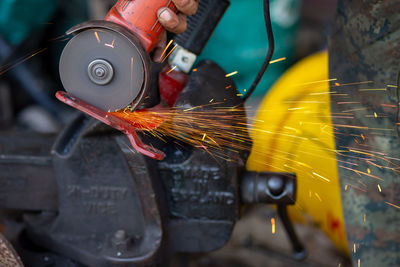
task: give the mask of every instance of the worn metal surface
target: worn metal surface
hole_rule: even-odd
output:
[[[336,148],[340,152],[338,156],[341,185],[341,194],[348,242],[354,266],[400,266],[400,211],[398,207],[400,203],[400,184],[398,162],[400,157],[399,118],[399,104],[400,32],[400,3],[396,1],[357,1],[340,0],[330,40],[329,50],[330,62],[330,78],[337,78],[337,82],[332,84],[331,91],[338,95],[331,95],[332,113],[351,113],[348,118],[332,116],[333,124],[335,128]]]
[[[26,132],[18,132],[11,131],[7,132],[2,132],[0,137],[0,208],[7,209],[39,211],[52,210],[57,210],[58,206],[57,188],[52,165],[52,160],[50,154],[50,150],[54,137],[48,136],[41,136],[28,131]]]
[[[64,131],[55,144],[52,151],[55,176],[57,181],[59,202],[58,213],[43,213],[39,215],[26,216],[29,237],[38,245],[59,253],[89,266],[108,266],[112,264],[149,262],[158,253],[162,239],[161,220],[154,190],[148,168],[143,156],[137,153],[132,153],[125,139],[114,138],[112,133],[93,137],[87,136],[97,124],[82,115]],[[118,231],[124,231],[126,238],[120,242],[115,242]]]
[[[241,189],[242,201],[245,203],[258,203],[273,204],[294,205],[296,198],[296,175],[288,173],[283,173],[263,172],[259,173],[255,172],[246,172],[243,176],[241,184]]]
[[[19,257],[14,250],[11,245],[0,232],[0,266],[5,267],[22,267],[23,265]]]
[[[170,241],[174,250],[181,252],[206,252],[214,250],[224,245],[230,238],[233,226],[239,216],[239,178],[248,154],[244,152],[233,152],[227,147],[222,147],[230,161],[219,159],[213,155],[212,148],[208,151],[195,147],[184,149],[177,147],[175,150],[180,151],[189,155],[186,159],[184,154],[180,158],[172,154],[159,164],[160,175],[166,188],[166,192],[170,217]],[[241,100],[237,95],[237,89],[230,78],[225,77],[226,73],[216,64],[210,61],[203,61],[197,67],[197,71],[192,73],[186,86],[179,97],[175,106],[179,108],[190,109],[196,106],[196,112],[202,111],[206,113],[217,107],[232,107],[241,105]],[[228,119],[222,116],[214,119],[222,120],[222,124],[231,125],[238,122],[234,118]],[[210,99],[214,99],[216,104],[210,107]],[[238,117],[246,119],[244,112]],[[229,117],[229,110],[226,115]]]
[[[13,164],[18,164],[18,173],[8,170],[0,180],[6,185],[12,181],[23,181],[21,189],[27,202],[18,201],[18,189],[8,186],[8,191],[1,191],[4,207],[22,210],[38,210],[42,213],[25,213],[24,220],[27,229],[18,239],[32,244],[31,247],[41,248],[39,253],[23,247],[23,257],[31,266],[40,266],[45,260],[64,263],[70,261],[92,266],[109,266],[113,264],[125,264],[129,266],[138,266],[168,262],[169,255],[176,252],[207,252],[223,246],[230,238],[233,226],[239,216],[239,179],[248,153],[226,151],[232,160],[218,160],[205,150],[180,143],[173,139],[165,142],[145,134],[146,143],[164,151],[167,157],[162,161],[152,160],[131,149],[128,140],[120,133],[94,120],[80,115],[64,129],[51,149],[51,139],[39,136],[24,140],[22,135],[11,137],[4,135],[0,142],[3,162],[0,161],[0,168],[6,169]],[[200,65],[184,90],[184,97],[177,102],[178,107],[200,106],[209,103],[210,98],[229,100],[222,104],[232,106],[241,104],[233,84],[231,90],[226,90],[226,86],[233,82],[225,76],[225,72],[212,62],[207,62]],[[36,181],[38,175],[42,178],[40,187],[30,191],[28,185]],[[45,206],[45,197],[48,193],[53,196],[46,201],[51,202]],[[30,177],[22,177],[24,173],[30,173]],[[15,144],[7,146],[11,140]]]

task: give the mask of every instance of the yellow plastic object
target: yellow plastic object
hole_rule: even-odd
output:
[[[317,225],[323,230],[340,250],[347,252],[347,243],[343,218],[333,132],[330,107],[330,93],[328,75],[328,57],[327,52],[321,52],[310,56],[296,64],[279,79],[264,99],[258,111],[251,133],[254,142],[250,157],[247,164],[247,169],[253,171],[271,171],[296,173],[298,179],[297,202],[290,210],[291,217],[297,222],[309,222]]]

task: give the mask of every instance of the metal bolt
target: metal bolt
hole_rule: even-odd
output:
[[[97,59],[93,61],[88,65],[88,75],[91,81],[96,84],[99,85],[106,85],[111,82],[114,76],[114,70],[112,65],[107,61],[103,59]]]
[[[188,63],[189,59],[188,57],[184,56],[182,58],[182,62],[187,63]]]
[[[106,73],[106,71],[101,67],[99,67],[95,69],[95,73],[97,77],[104,77]]]
[[[122,241],[126,239],[126,232],[123,230],[119,230],[114,234],[114,238],[117,240]]]
[[[112,242],[113,246],[122,251],[126,251],[128,246],[130,242],[130,239],[124,230],[119,230],[117,231],[116,231],[112,239]]]
[[[267,183],[268,188],[272,194],[272,195],[277,196],[281,195],[283,193],[285,184],[282,178],[278,177],[275,176],[270,178]]]

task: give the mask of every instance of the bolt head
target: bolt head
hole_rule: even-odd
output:
[[[116,231],[112,239],[112,243],[114,247],[122,251],[126,251],[129,245],[131,240],[127,234],[124,230],[119,230],[117,231]]]
[[[279,177],[272,177],[268,180],[267,184],[268,188],[272,195],[276,196],[280,196],[283,193],[285,185],[284,180]]]
[[[89,79],[94,83],[98,85],[106,85],[110,83],[113,80],[114,76],[114,69],[112,65],[107,61],[103,59],[96,59],[89,64],[87,70]]]
[[[98,77],[104,77],[104,76],[106,73],[106,71],[101,67],[99,67],[95,69],[95,75]]]
[[[126,232],[123,230],[119,230],[114,234],[114,238],[117,240],[125,240],[126,238]]]

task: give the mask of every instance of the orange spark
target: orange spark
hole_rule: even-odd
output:
[[[166,47],[164,49],[160,57],[160,59],[163,58],[163,57],[170,46],[173,42],[173,40],[170,40]]]
[[[231,73],[225,75],[225,77],[230,77],[239,73],[237,72],[239,71],[235,71]]]
[[[98,43],[100,44],[101,42],[97,31],[95,31],[94,34],[96,38]]]
[[[175,70],[177,67],[178,66],[175,66],[169,70],[166,74],[168,74]]]
[[[176,48],[178,46],[176,43],[175,45],[171,50],[165,57],[162,61],[161,63],[163,63],[169,56]]]
[[[286,60],[286,57],[283,57],[278,59],[272,60],[271,59],[270,64],[276,63],[279,62]]]
[[[320,175],[317,173],[313,172],[312,174],[328,182],[330,182],[330,180],[326,178],[321,175]]]
[[[317,198],[321,203],[322,201],[322,200],[318,193],[314,192],[316,193],[314,193]]]
[[[381,178],[367,173],[353,169],[343,166],[339,165],[339,167],[352,171],[358,174],[362,174],[372,178],[374,178],[378,180],[383,181],[383,179]]]
[[[341,84],[341,86],[355,85],[366,84],[375,83],[372,81],[363,81],[361,82],[357,82],[349,83]]]
[[[48,49],[49,48],[44,48],[24,58],[18,62],[14,64],[7,64],[1,67],[0,68],[0,76],[4,74],[10,70],[29,60],[30,59],[39,54],[42,53]],[[1,70],[2,69],[4,70]]]
[[[276,225],[275,218],[271,218],[272,233],[273,234],[277,233],[276,232]]]
[[[127,121],[142,132],[164,140],[171,138],[188,144],[193,146],[202,148],[215,156],[229,160],[227,153],[233,152],[237,153],[244,150],[249,150],[251,140],[247,131],[248,126],[244,112],[244,107],[232,107],[224,109],[211,108],[219,102],[187,109],[179,108],[159,108],[155,111],[143,111],[129,112],[119,111],[112,114]],[[209,106],[206,111],[201,109]]]
[[[116,39],[114,39],[111,44],[105,43],[104,45],[111,48],[114,48],[115,40]]]
[[[392,203],[388,202],[385,201],[385,203],[393,207],[400,209],[400,206],[396,205]]]
[[[362,92],[365,91],[387,91],[387,89],[385,88],[378,88],[374,89],[359,89],[358,91]]]
[[[322,80],[309,82],[300,84],[298,84],[299,86],[308,85],[319,83],[331,82],[332,81],[337,81],[337,78],[333,78],[333,79]]]
[[[382,190],[379,184],[377,185],[379,192],[382,192]]]
[[[360,104],[360,102],[356,102],[354,101],[352,102],[337,102],[338,105],[347,104]]]

